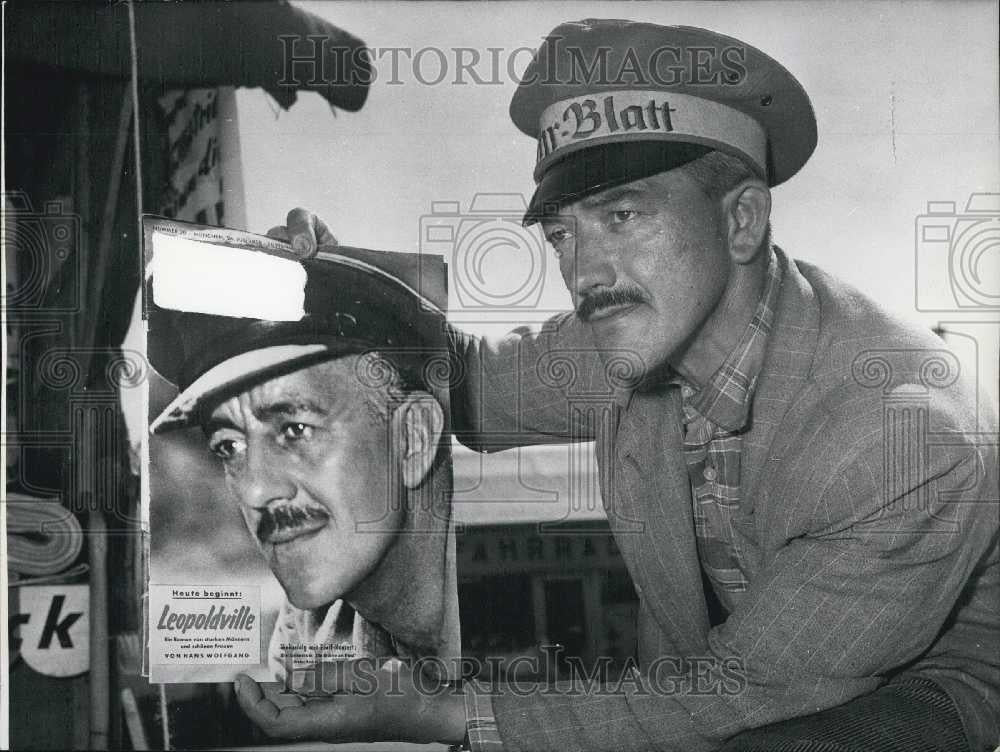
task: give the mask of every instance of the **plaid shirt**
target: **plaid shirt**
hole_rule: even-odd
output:
[[[464,690],[467,724],[467,748],[474,752],[502,752],[503,744],[499,734],[497,723],[494,713],[492,696],[489,691],[482,687],[477,686],[475,680],[471,680],[464,683]],[[466,748],[463,744],[462,749]]]
[[[678,375],[671,379],[681,390],[685,426],[684,451],[692,492],[693,515],[700,562],[724,608],[731,614],[749,583],[744,566],[745,553],[733,534],[732,517],[740,508],[742,434],[748,425],[754,389],[763,364],[766,343],[774,318],[774,309],[782,277],[781,267],[772,251],[765,287],[752,318],[735,348],[703,388],[697,390]]]
[[[770,257],[764,290],[753,315],[737,345],[704,387],[698,390],[676,374],[669,381],[681,389],[684,418],[684,451],[692,492],[691,497],[700,562],[727,612],[732,612],[749,583],[744,568],[742,551],[732,532],[731,519],[740,504],[742,434],[749,420],[754,388],[763,363],[767,340],[774,318],[774,310],[782,280],[782,271],[773,250]],[[472,681],[465,684],[468,747],[475,752],[500,752],[503,748],[489,692]]]

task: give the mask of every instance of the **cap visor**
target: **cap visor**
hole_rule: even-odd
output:
[[[635,141],[604,144],[578,151],[555,163],[547,170],[539,182],[522,223],[527,226],[555,213],[568,204],[606,189],[631,182],[673,169],[707,154],[712,149],[708,146],[678,142],[665,143],[661,141]]]
[[[336,348],[323,344],[285,345],[269,347],[242,353],[220,363],[205,372],[171,402],[150,425],[151,433],[157,434],[189,425],[207,399],[237,384],[244,383],[262,375],[296,363],[314,358],[319,354],[336,352]]]

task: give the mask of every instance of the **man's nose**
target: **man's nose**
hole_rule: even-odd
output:
[[[237,496],[241,504],[257,509],[262,509],[272,502],[282,500],[290,500],[296,496],[296,486],[287,470],[287,458],[282,458],[276,449],[267,441],[252,441],[248,444],[246,461],[237,472],[236,485]]]
[[[614,262],[614,254],[601,237],[582,222],[577,222],[573,252],[568,260],[571,267],[568,271],[567,285],[575,300],[601,288],[612,288],[618,280]]]

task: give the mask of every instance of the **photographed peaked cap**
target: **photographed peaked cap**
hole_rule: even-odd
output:
[[[511,102],[510,115],[517,128],[537,141],[537,158],[534,176],[538,188],[526,221],[546,202],[560,203],[678,166],[715,149],[741,158],[773,187],[800,171],[817,144],[816,120],[811,103],[802,85],[776,60],[745,42],[706,29],[610,19],[589,19],[561,24],[548,34],[529,64]],[[588,161],[586,168],[574,163],[579,157]]]

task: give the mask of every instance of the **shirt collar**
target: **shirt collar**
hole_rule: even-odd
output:
[[[749,420],[752,397],[763,363],[767,340],[772,324],[783,273],[773,248],[769,258],[765,286],[752,317],[736,346],[702,389],[691,392],[684,400],[687,406],[712,423],[728,431],[737,431],[745,427]],[[687,382],[678,374],[669,381],[686,386]]]

